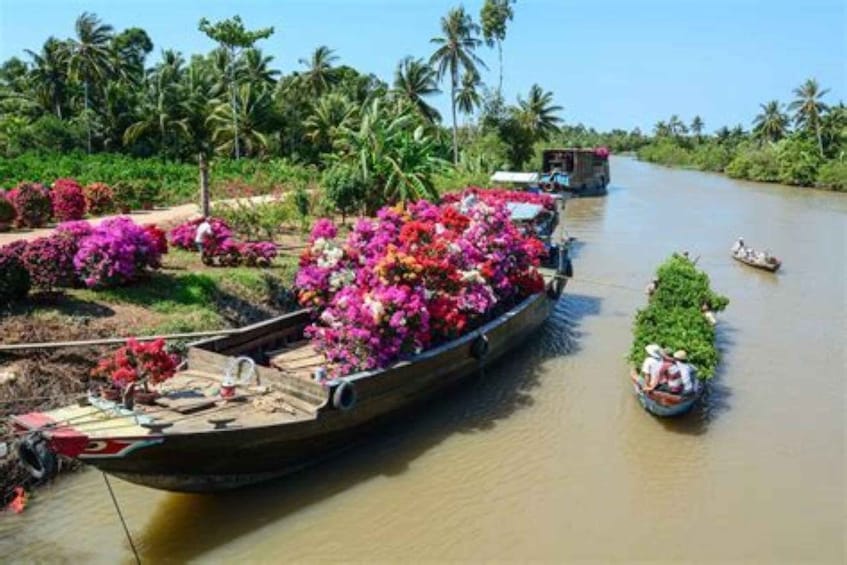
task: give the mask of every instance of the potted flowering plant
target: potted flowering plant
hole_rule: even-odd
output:
[[[159,394],[151,387],[163,382],[175,375],[177,363],[176,358],[165,351],[165,342],[161,339],[148,342],[140,342],[130,337],[125,345],[109,356],[102,359],[92,371],[92,376],[106,379],[109,384],[101,389],[101,395],[108,399],[115,399],[132,384],[140,385],[140,390],[136,387],[135,401],[144,404],[152,404]]]

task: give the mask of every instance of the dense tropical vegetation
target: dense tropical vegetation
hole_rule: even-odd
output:
[[[815,80],[809,79],[793,91],[794,98],[786,107],[776,99],[760,105],[760,111],[751,122],[752,128],[748,133],[740,124],[732,128],[721,127],[711,136],[702,136],[703,122],[697,115],[688,126],[676,115],[655,125],[652,139],[631,136],[622,140],[633,142],[627,149],[636,150],[640,158],[657,163],[725,173],[734,178],[808,186],[816,186],[847,191],[847,109],[843,102],[830,106],[822,100],[829,90],[821,88]]]
[[[143,29],[116,30],[92,13],[78,16],[74,38],[48,38],[38,52],[26,50],[24,58],[14,57],[0,65],[0,186],[9,188],[25,180],[49,185],[57,178],[74,177],[79,183],[103,182],[107,185],[142,178],[154,182],[158,201],[173,202],[196,198],[198,165],[203,195],[210,175],[214,186],[240,178],[261,190],[319,184],[328,175],[333,188],[324,200],[344,212],[373,210],[386,203],[434,196],[440,188],[485,179],[494,167],[523,168],[532,157],[535,143],[550,138],[560,119],[552,94],[533,84],[525,98],[508,105],[499,88],[487,89],[480,80],[483,44],[498,48],[502,78],[502,50],[508,22],[514,17],[513,0],[487,0],[480,15],[481,26],[463,7],[451,9],[442,19],[429,56],[400,58],[392,82],[340,63],[340,55],[324,44],[299,60],[301,69],[282,75],[260,44],[274,33],[273,27],[250,29],[238,16],[218,22],[200,21],[197,29],[217,44],[209,53],[188,55],[164,48],[158,61],[150,61],[155,44]],[[447,125],[432,104],[432,97],[440,93],[440,86],[450,91],[452,119]],[[461,126],[456,113],[466,116]]]

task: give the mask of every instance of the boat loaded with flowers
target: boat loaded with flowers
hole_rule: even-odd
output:
[[[46,478],[55,470],[56,454],[73,457],[106,472],[143,485],[175,491],[207,492],[237,487],[289,473],[353,445],[368,428],[476,374],[486,365],[518,345],[544,322],[563,289],[569,265],[566,246],[556,247],[556,268],[541,266],[551,249],[544,242],[557,226],[556,201],[548,196],[474,190],[437,205],[423,201],[401,208],[382,208],[375,218],[360,218],[344,237],[330,220],[319,220],[314,226],[295,281],[302,310],[242,329],[231,335],[191,344],[179,372],[159,341],[145,345],[133,341],[97,366],[95,373],[106,376],[108,383],[71,406],[11,418],[20,435],[19,456],[35,477]]]

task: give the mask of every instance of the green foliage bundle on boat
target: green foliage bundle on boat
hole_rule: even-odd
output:
[[[658,286],[647,307],[638,311],[633,327],[634,339],[628,360],[639,367],[645,357],[645,346],[653,342],[673,350],[684,349],[688,354],[688,361],[697,368],[697,375],[704,380],[713,376],[720,356],[715,346],[715,330],[700,310],[705,303],[711,311],[721,311],[730,303],[727,297],[714,293],[711,289],[708,276],[686,258],[675,254],[657,269]]]

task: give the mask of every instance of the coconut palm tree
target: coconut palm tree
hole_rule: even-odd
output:
[[[433,38],[429,41],[438,46],[430,59],[430,63],[436,66],[439,82],[448,73],[450,77],[451,87],[450,93],[453,127],[453,152],[454,164],[458,163],[458,145],[456,111],[456,93],[461,71],[474,73],[478,75],[477,65],[487,69],[485,63],[473,52],[482,42],[475,36],[479,31],[479,26],[474,23],[470,15],[461,6],[450,10],[446,16],[441,19],[442,36]]]
[[[321,97],[313,107],[312,114],[305,120],[306,138],[316,145],[319,153],[326,153],[331,151],[334,143],[339,137],[341,131],[354,127],[358,108],[343,95],[336,92],[331,92]]]
[[[507,22],[512,20],[514,15],[511,5],[516,0],[486,0],[480,13],[480,19],[482,23],[482,31],[485,42],[489,47],[493,47],[496,42],[498,48],[499,70],[498,94],[502,95],[503,71],[503,58],[502,43],[506,36],[507,26]]]
[[[437,84],[437,73],[431,66],[421,59],[405,57],[398,65],[395,71],[392,93],[409,101],[428,122],[433,123],[440,121],[441,117],[438,111],[427,103],[424,98],[440,93]]]
[[[692,120],[690,127],[690,131],[694,134],[696,138],[698,143],[701,141],[701,137],[704,126],[704,123],[702,119],[698,114]]]
[[[273,69],[269,67],[274,58],[273,56],[264,56],[261,50],[257,48],[251,48],[244,52],[240,67],[237,72],[240,76],[240,81],[247,82],[257,85],[266,85],[270,86],[276,84],[281,71]]]
[[[554,105],[552,92],[546,92],[537,84],[533,84],[526,100],[519,99],[518,104],[520,119],[536,139],[549,140],[551,134],[559,130],[557,124],[562,120],[556,114],[564,109],[560,106]]]
[[[228,101],[216,105],[208,119],[212,132],[212,139],[218,152],[227,155],[232,154],[237,143],[243,149],[245,155],[259,155],[268,147],[268,139],[265,133],[274,126],[273,103],[269,89],[246,83],[238,87],[234,100],[236,107],[232,108],[232,102]],[[237,112],[237,122],[233,122],[231,118],[234,112]]]
[[[25,50],[32,59],[32,68],[29,72],[29,78],[32,83],[37,98],[48,111],[55,113],[58,118],[62,119],[62,106],[64,102],[67,83],[67,63],[64,57],[64,46],[62,42],[51,36],[44,44],[39,54],[29,50]]]
[[[659,121],[654,125],[653,130],[654,136],[658,138],[670,136],[670,129],[668,125],[665,121]]]
[[[456,103],[458,110],[468,116],[472,114],[476,108],[480,107],[482,102],[482,98],[477,88],[480,83],[478,75],[467,72],[462,76],[462,85],[456,94]]]
[[[314,96],[318,97],[331,87],[336,81],[336,74],[332,65],[339,59],[334,53],[334,51],[325,45],[321,45],[314,51],[309,59],[299,59],[299,63],[304,65],[308,68],[301,76],[303,83]]]
[[[797,125],[816,136],[821,156],[824,156],[823,144],[821,132],[821,116],[829,107],[821,101],[822,97],[828,93],[829,89],[821,90],[816,80],[808,79],[805,83],[792,91],[797,98],[788,105],[788,111],[794,111],[794,120]]]
[[[843,102],[839,102],[837,105],[831,106],[828,112],[822,116],[821,123],[821,132],[825,150],[832,156],[840,147],[842,150],[842,160],[843,158],[843,149],[847,148],[847,107]]]
[[[687,128],[678,115],[674,114],[670,118],[668,122],[668,127],[672,136],[677,137],[687,132]]]
[[[90,154],[92,147],[91,122],[89,111],[91,82],[96,81],[102,85],[114,71],[111,55],[110,43],[112,36],[113,29],[111,25],[102,24],[96,15],[85,12],[77,18],[75,25],[76,38],[69,39],[64,44],[64,57],[68,64],[68,73],[70,77],[82,82],[84,89],[84,105],[86,117],[87,135],[87,149]]]
[[[759,104],[762,112],[755,117],[753,121],[753,135],[758,139],[773,142],[777,142],[786,135],[788,127],[788,116],[782,111],[780,102],[775,99],[765,104]]]

